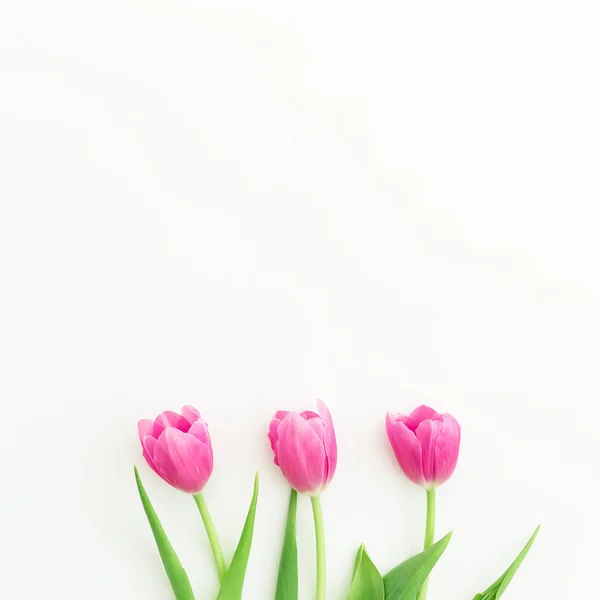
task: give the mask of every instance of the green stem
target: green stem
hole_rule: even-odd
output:
[[[427,507],[426,528],[424,544],[424,549],[428,549],[434,542],[435,530],[436,504],[436,489],[426,490],[427,500]],[[426,580],[419,592],[416,600],[426,600],[428,584],[428,580]]]
[[[311,500],[313,511],[315,530],[316,546],[317,568],[317,577],[316,600],[325,600],[326,596],[326,563],[325,540],[324,524],[321,504],[319,496],[313,496]]]
[[[203,521],[207,534],[214,558],[220,582],[222,583],[227,571],[227,568],[214,523],[212,519],[202,492],[193,495]]]

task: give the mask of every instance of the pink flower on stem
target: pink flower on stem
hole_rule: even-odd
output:
[[[190,406],[184,406],[180,414],[170,411],[165,411],[154,420],[143,419],[137,424],[144,457],[149,466],[164,480],[175,488],[190,494],[197,494],[203,490],[213,470],[213,453],[207,425],[197,410]]]
[[[386,420],[386,431],[397,460],[404,473],[413,482],[428,489],[433,489],[447,481],[454,472],[458,459],[461,435],[460,425],[451,415],[438,413],[430,407],[424,405],[417,408],[408,416],[388,413]]]
[[[270,424],[268,436],[275,456],[274,460],[289,483],[296,491],[314,496],[318,496],[333,478],[337,462],[337,450],[336,437],[330,412],[324,403],[318,399],[319,414],[312,411],[295,412],[279,411],[275,414]]]
[[[317,400],[320,415],[312,411],[297,412],[277,411],[270,424],[268,435],[275,457],[274,461],[280,468],[291,487],[298,492],[305,493],[311,497],[315,528],[317,570],[316,591],[316,600],[326,600],[326,568],[325,535],[323,515],[319,496],[334,476],[337,462],[337,443],[331,415],[327,407],[322,401]]]

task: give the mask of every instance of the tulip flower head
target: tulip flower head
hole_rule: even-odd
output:
[[[145,419],[139,420],[138,429],[144,457],[149,466],[163,479],[172,486],[187,493],[196,494],[203,490],[213,470],[213,453],[207,425],[197,410],[190,406],[184,406],[180,414],[170,411],[163,412],[154,421]]]
[[[433,489],[447,481],[454,472],[458,458],[461,435],[460,425],[451,415],[438,413],[430,407],[424,405],[417,408],[409,416],[387,413],[386,429],[389,440],[401,469],[411,481],[428,489]]]
[[[314,496],[318,496],[333,478],[337,462],[337,450],[336,437],[330,412],[324,403],[318,399],[319,414],[312,411],[297,412],[279,411],[275,414],[270,424],[268,435],[274,454],[274,460],[291,486],[299,492]]]

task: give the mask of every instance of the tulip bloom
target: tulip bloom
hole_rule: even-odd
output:
[[[461,434],[460,425],[451,415],[438,413],[430,407],[420,406],[407,416],[387,414],[386,431],[397,460],[404,473],[411,481],[428,489],[433,489],[447,481],[454,472],[458,458]]]
[[[429,548],[434,542],[436,502],[436,487],[447,481],[454,472],[458,458],[461,434],[460,425],[451,415],[438,413],[430,407],[424,405],[417,408],[409,416],[387,414],[386,429],[389,440],[401,469],[410,480],[426,489],[427,497],[427,507],[424,549]],[[417,596],[417,600],[426,600],[428,583],[426,580]]]
[[[181,414],[166,410],[154,420],[141,419],[138,424],[138,430],[144,457],[149,466],[165,481],[179,490],[192,494],[197,494],[203,490],[213,470],[213,453],[207,425],[196,409],[190,406],[184,406]]]
[[[268,435],[274,455],[274,460],[291,486],[299,492],[314,496],[318,496],[333,478],[337,462],[337,444],[331,415],[325,404],[319,400],[318,405],[320,415],[312,411],[299,412],[279,411],[274,415],[270,425]]]
[[[138,430],[143,452],[143,456],[148,464],[161,478],[174,487],[184,492],[192,494],[200,512],[211,546],[220,580],[224,578],[227,569],[216,531],[202,492],[212,473],[213,467],[213,452],[207,425],[197,410],[190,406],[184,406],[180,414],[170,411],[163,412],[154,421],[143,419],[138,422]]]
[[[322,401],[317,400],[320,415],[312,411],[297,412],[279,411],[274,415],[269,428],[268,436],[275,456],[274,461],[279,467],[290,485],[297,491],[311,496],[315,528],[317,567],[317,579],[316,600],[326,600],[326,568],[325,539],[323,517],[319,495],[333,478],[337,463],[337,443],[331,415],[327,407]]]

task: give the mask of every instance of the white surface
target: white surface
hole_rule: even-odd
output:
[[[439,492],[438,531],[456,533],[431,582],[430,600],[469,600],[505,569],[539,521],[544,530],[505,600],[586,598],[595,586],[597,555],[599,301],[600,93],[598,88],[599,18],[597,2],[490,2],[248,3],[120,0],[97,2],[4,2],[0,14],[0,401],[3,405],[0,597],[164,600],[171,597],[135,491],[131,465],[139,464],[148,490],[197,589],[198,600],[215,597],[216,583],[206,540],[192,501],[165,486],[142,464],[135,421],[190,402],[199,407],[212,428],[216,469],[206,494],[229,557],[235,546],[249,500],[254,469],[261,469],[261,495],[245,599],[264,600],[272,595],[288,492],[272,461],[264,430],[276,408],[303,409],[321,397],[331,406],[339,436],[339,472],[323,499],[329,549],[329,598],[343,598],[355,551],[362,540],[382,570],[420,549],[424,495],[403,479],[387,447],[383,427],[385,410],[407,411],[425,400],[463,423],[464,445],[456,477]],[[301,598],[313,597],[313,538],[309,504],[300,503]]]

